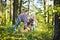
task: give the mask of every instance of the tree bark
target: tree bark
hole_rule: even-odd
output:
[[[10,22],[12,18],[11,17],[11,1],[13,0],[10,0]]]
[[[57,25],[59,25],[58,21],[59,23],[58,19],[59,21],[58,17],[59,17],[57,13],[58,13],[57,11],[54,17],[55,22],[54,20],[55,23],[54,28],[54,40],[59,40],[60,33],[59,35],[60,31],[60,27]]]
[[[28,15],[29,13],[29,8],[30,0],[28,0]]]
[[[18,9],[18,0],[16,0],[16,17],[17,19]]]
[[[18,6],[17,8],[18,4],[18,2],[17,4],[18,0],[14,0],[13,7],[13,24],[15,24],[15,21],[17,12]]]
[[[19,14],[21,14],[21,10],[22,4],[22,0],[20,0],[20,5]]]
[[[60,11],[59,13],[57,7],[59,7],[60,7],[60,0],[54,0],[54,4],[56,8],[55,10],[57,10],[56,14],[55,15],[55,20],[54,31],[54,36],[53,40],[60,40],[60,17],[59,19],[60,16],[57,14],[60,13]],[[59,6],[57,6],[57,5],[58,5]]]

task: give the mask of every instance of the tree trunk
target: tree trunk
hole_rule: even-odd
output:
[[[12,18],[11,17],[11,1],[13,0],[10,0],[10,22]]]
[[[60,4],[60,0],[54,0],[54,5]]]
[[[15,22],[17,11],[18,7],[17,9],[18,2],[17,4],[18,0],[14,0],[13,7],[13,24],[15,24]]]
[[[10,21],[14,20],[13,19],[13,0],[10,0]]]
[[[2,9],[1,0],[0,1],[0,25],[2,21]]]
[[[57,10],[56,14],[55,15],[55,20],[54,31],[54,39],[52,40],[60,40],[60,17],[59,19],[60,16],[57,14],[60,13],[60,11],[59,13],[57,7],[60,7],[60,0],[54,0],[54,4],[56,8],[55,10]],[[56,6],[57,5],[59,6]]]
[[[17,19],[18,9],[18,0],[16,0],[16,17]]]
[[[21,14],[21,10],[22,4],[22,0],[20,0],[20,5],[19,14]]]
[[[28,15],[29,13],[29,8],[30,0],[28,0]]]
[[[54,19],[55,19],[54,23],[55,21],[54,30],[54,40],[60,40],[59,38],[60,36],[60,28],[59,24],[60,26],[59,22],[60,22],[58,18],[59,18],[58,13],[57,15],[58,11],[55,15]]]
[[[49,22],[49,7],[48,9],[48,24]]]

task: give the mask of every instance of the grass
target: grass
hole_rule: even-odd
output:
[[[22,27],[18,27],[18,31],[16,33],[12,34],[13,33],[13,29],[14,27],[12,27],[10,26],[10,27],[5,27],[5,26],[4,27],[0,27],[0,38],[1,40],[53,40],[53,26],[51,26],[50,24],[45,25],[45,24],[40,24],[40,25],[38,24],[38,26],[36,26],[35,31],[29,31],[29,32],[21,32],[21,29]],[[49,26],[48,26],[49,25]]]

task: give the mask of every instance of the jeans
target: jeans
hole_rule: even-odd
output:
[[[20,25],[21,19],[18,18],[18,19],[14,27],[14,31],[16,31],[16,28],[17,30],[19,23]]]
[[[35,26],[35,24],[31,24],[31,29],[34,30]]]
[[[16,31],[16,28],[17,30],[19,23],[20,25],[21,20],[19,17],[18,20],[15,25],[14,27],[14,31]],[[24,31],[27,27],[27,22],[24,21]]]

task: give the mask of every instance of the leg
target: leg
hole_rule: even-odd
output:
[[[14,31],[16,31],[16,28],[17,30],[19,23],[20,25],[21,19],[18,18],[18,20],[15,25],[14,27]]]
[[[34,24],[31,24],[31,29],[34,30],[35,26]]]

